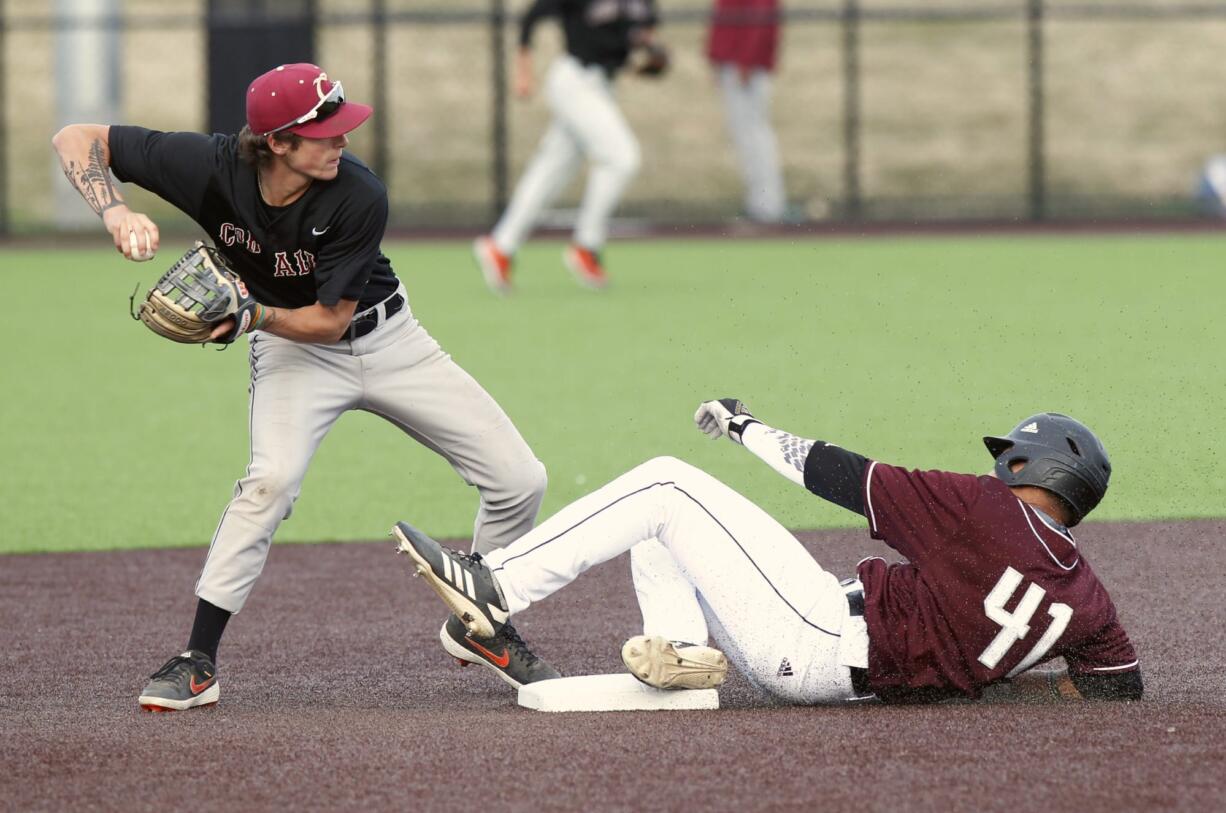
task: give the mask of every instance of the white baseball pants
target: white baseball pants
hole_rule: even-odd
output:
[[[507,209],[491,234],[497,248],[506,255],[513,255],[527,238],[544,210],[571,181],[585,157],[591,165],[576,223],[573,242],[598,252],[607,240],[608,223],[629,181],[639,171],[640,146],[615,101],[612,80],[598,66],[584,66],[571,56],[563,54],[550,63],[543,87],[553,118],[516,188]]]
[[[546,486],[545,470],[503,410],[485,390],[445,353],[406,307],[362,338],[330,344],[300,343],[257,331],[250,340],[250,409],[251,461],[216,529],[196,590],[198,596],[232,613],[240,611],[263,568],[275,529],[289,516],[314,453],[336,420],[348,410],[363,410],[387,419],[415,440],[444,457],[481,496],[474,529],[474,549],[484,553],[515,540],[531,530]],[[377,460],[368,468],[345,476],[378,477]]]
[[[499,582],[512,613],[520,612],[566,585],[588,569],[630,550],[633,579],[643,617],[644,633],[692,643],[706,643],[709,631],[734,664],[760,689],[785,702],[807,704],[844,702],[854,696],[848,665],[865,666],[868,642],[862,618],[852,618],[838,578],[822,569],[789,532],[756,505],[706,473],[676,459],[662,456],[643,464],[569,506],[514,543],[485,557]]]
[[[777,222],[785,216],[786,198],[777,141],[770,118],[771,77],[769,72],[760,68],[751,70],[746,81],[742,81],[740,67],[733,64],[723,63],[718,66],[717,74],[724,98],[725,120],[735,151],[745,190],[745,209],[750,218],[764,222]]]

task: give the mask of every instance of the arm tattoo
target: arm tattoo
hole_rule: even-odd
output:
[[[89,149],[89,157],[87,163],[83,166],[72,160],[60,162],[64,173],[89,206],[100,216],[108,209],[124,204],[114,188],[105,158],[105,152],[101,139],[95,139]]]
[[[774,428],[768,428],[767,433],[775,438],[783,455],[785,461],[794,466],[797,471],[804,472],[807,458],[815,442],[803,439]]]

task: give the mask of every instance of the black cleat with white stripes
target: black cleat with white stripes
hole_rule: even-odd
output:
[[[398,542],[397,551],[409,554],[414,561],[415,575],[423,576],[431,587],[472,634],[479,638],[493,638],[510,616],[495,577],[478,554],[466,554],[441,547],[438,543],[407,523],[399,521],[391,532]]]

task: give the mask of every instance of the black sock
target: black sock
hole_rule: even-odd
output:
[[[212,661],[216,664],[218,646],[226,625],[232,614],[228,611],[220,608],[201,598],[198,603],[195,617],[187,649],[197,650],[207,654]]]

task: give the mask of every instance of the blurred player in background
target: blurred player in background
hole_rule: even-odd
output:
[[[536,25],[547,16],[560,18],[567,50],[552,62],[545,77],[544,88],[552,119],[535,153],[524,172],[503,215],[490,235],[477,238],[473,250],[488,287],[500,294],[510,289],[513,256],[532,231],[543,211],[574,177],[584,159],[591,164],[571,243],[564,251],[563,262],[581,284],[600,289],[608,282],[600,254],[607,237],[608,223],[625,189],[640,167],[640,147],[615,100],[613,82],[635,50],[653,53],[655,59],[636,72],[659,76],[667,65],[666,52],[653,40],[657,16],[655,0],[535,0],[521,19],[519,50],[514,65],[514,94],[524,100],[536,90],[531,42]]]
[[[786,197],[777,142],[770,118],[771,76],[776,67],[780,24],[779,0],[716,0],[712,13],[707,52],[723,94],[727,127],[734,147],[745,190],[744,212],[751,220],[762,223],[778,223],[786,218]]]
[[[656,457],[568,506],[525,536],[479,562],[443,549],[405,522],[393,530],[427,582],[465,623],[486,631],[574,581],[583,571],[628,551],[644,632],[627,640],[621,655],[628,670],[646,684],[665,689],[715,687],[723,681],[730,661],[759,689],[782,702],[801,704],[841,703],[876,698],[892,702],[930,702],[953,698],[1140,699],[1143,689],[1138,659],[1110,598],[1069,531],[1104,497],[1112,468],[1104,448],[1088,428],[1063,414],[1043,413],[1023,420],[1007,436],[982,439],[995,462],[991,475],[909,470],[766,426],[733,398],[701,403],[694,421],[710,437],[728,436],[793,484],[865,518],[870,534],[908,559],[900,563],[869,556],[858,563],[856,576],[842,581],[819,565],[794,536],[759,507],[706,473],[675,458]],[[1059,656],[1068,668],[1026,675],[1027,669]],[[724,651],[706,645],[712,636]]]
[[[1196,198],[1205,212],[1217,217],[1226,217],[1226,155],[1214,155],[1207,160],[1200,175],[1196,193]]]

